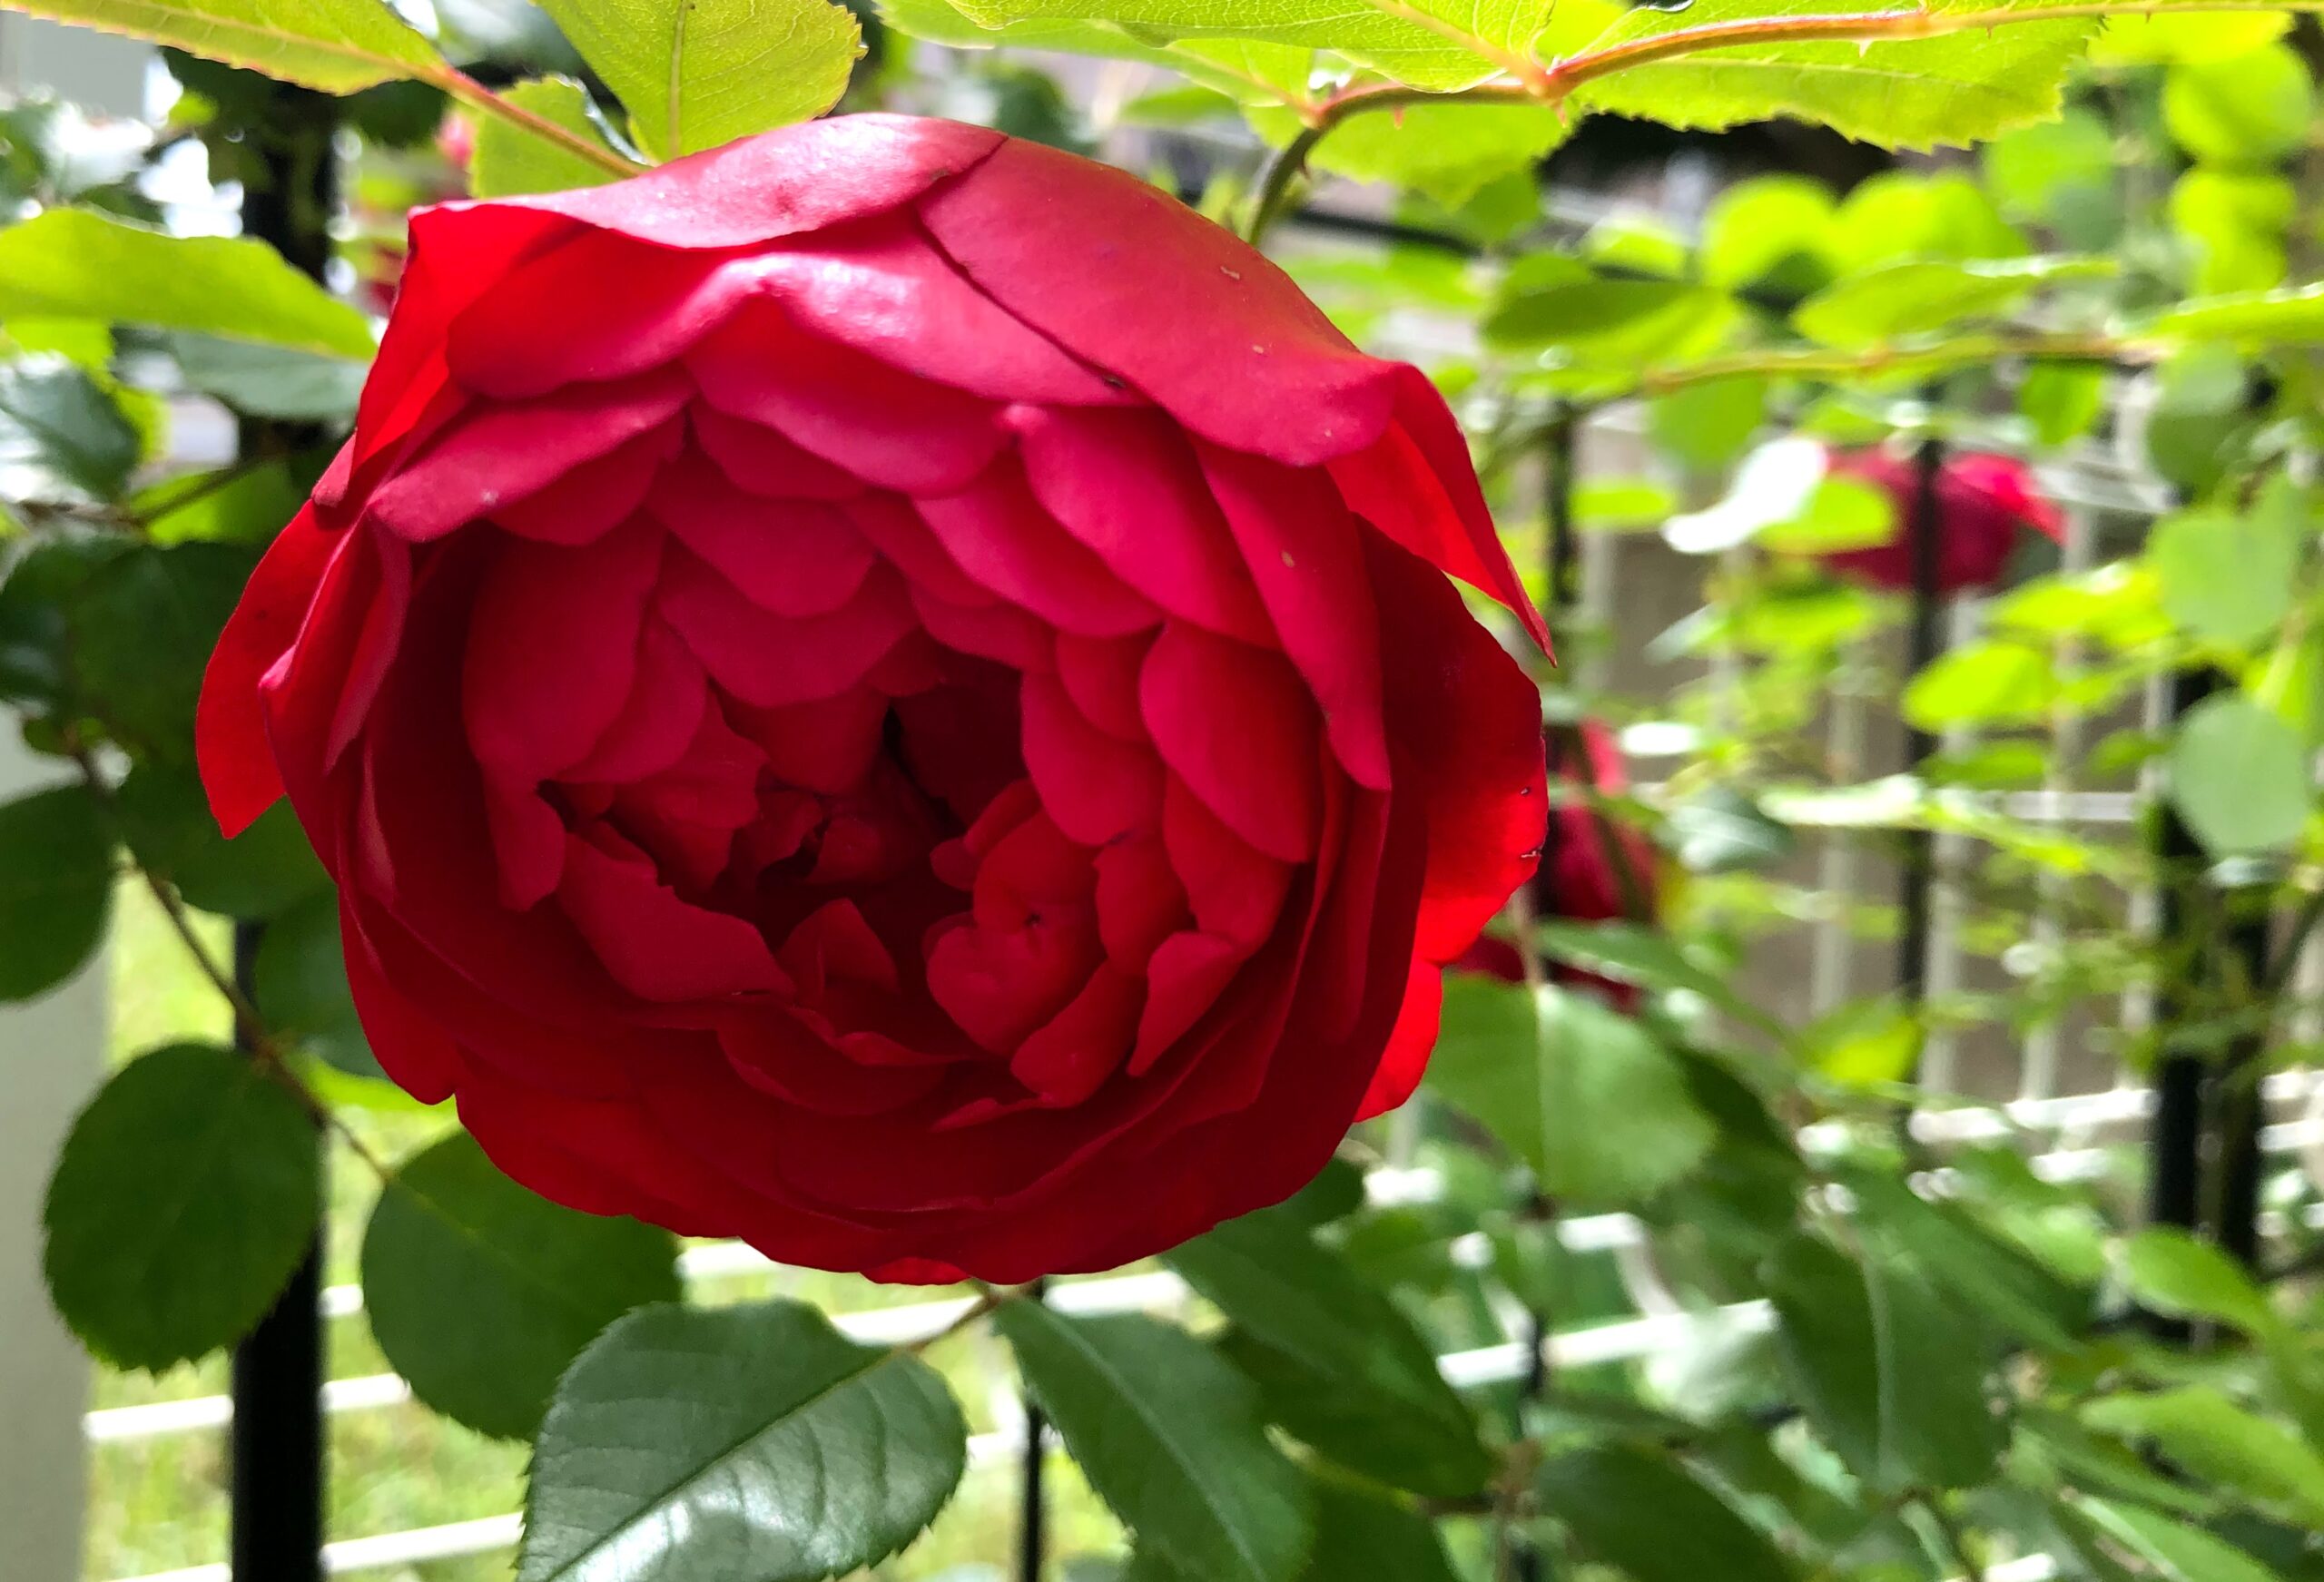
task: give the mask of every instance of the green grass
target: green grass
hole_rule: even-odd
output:
[[[527,1447],[480,1437],[417,1405],[339,1414],[329,1420],[327,1533],[333,1538],[361,1537],[498,1515],[521,1506]],[[219,1561],[227,1551],[225,1436],[213,1430],[91,1448],[85,1578],[97,1582]],[[223,1007],[143,889],[123,885],[113,926],[112,1053],[116,1063],[168,1042],[223,1037],[229,1020]],[[866,1576],[893,1582],[997,1582],[1013,1554],[1019,1493],[1015,1468],[1000,1463],[971,1469],[954,1500],[926,1535],[902,1556]],[[856,1277],[784,1270],[726,1278],[702,1286],[697,1299],[721,1302],[783,1295],[839,1312],[927,1301],[944,1292],[877,1285]],[[1072,1556],[1119,1551],[1122,1534],[1068,1463],[1058,1459],[1049,1479],[1053,1575],[1062,1577]],[[1005,1357],[990,1334],[970,1332],[931,1346],[926,1357],[950,1380],[974,1432],[995,1427],[995,1392],[1009,1377]],[[326,1280],[353,1281],[363,1226],[379,1187],[367,1166],[341,1147],[332,1156]],[[223,1393],[228,1381],[222,1356],[153,1376],[97,1369],[93,1404],[106,1408]],[[350,1122],[374,1156],[391,1162],[424,1146],[452,1123],[438,1112],[353,1111]],[[382,1582],[510,1582],[511,1557],[504,1552],[365,1574]],[[360,1314],[330,1324],[327,1367],[333,1379],[388,1371]],[[204,919],[205,938],[222,953],[228,947],[224,925]]]

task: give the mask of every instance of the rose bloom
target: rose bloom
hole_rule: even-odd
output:
[[[1021,1279],[1119,1265],[1295,1192],[1324,1164],[1351,1123],[1408,1096],[1433,1042],[1441,974],[1529,872],[1545,826],[1537,691],[1448,579],[1527,610],[1446,406],[1417,370],[1362,355],[1262,256],[1132,176],[1060,152],[945,122],[862,115],[785,129],[592,191],[431,208],[413,216],[411,265],[348,446],[256,573],[207,673],[198,747],[221,823],[239,830],[285,790],[340,888],[350,981],[380,1064],[419,1099],[455,1097],[467,1127],[510,1175],[560,1203],[749,1241],[776,1259],[902,1280]]]
[[[1658,913],[1657,852],[1643,831],[1591,806],[1586,795],[1554,796],[1545,849],[1531,884],[1530,898],[1536,919],[1594,922],[1620,919],[1650,922]],[[1629,781],[1615,735],[1603,722],[1593,720],[1551,729],[1547,737],[1549,772],[1552,787],[1618,796],[1629,791]],[[1502,938],[1482,937],[1452,965],[1457,969],[1482,973],[1512,983],[1523,980],[1522,964],[1515,946]],[[1552,976],[1560,981],[1594,988],[1626,1008],[1635,1002],[1635,988],[1581,969],[1553,964]]]
[[[1945,594],[1989,589],[2000,580],[2023,530],[2031,530],[2056,541],[2063,535],[2063,520],[2054,506],[2040,495],[2031,472],[2020,462],[2008,457],[1967,452],[1947,455],[1939,469],[1937,493],[1939,521],[1938,589]],[[1820,556],[1824,564],[1846,576],[1886,590],[1908,591],[1914,586],[1915,529],[1919,506],[1919,470],[1915,459],[1878,447],[1830,452],[1831,473],[1856,478],[1886,492],[1895,505],[1896,535],[1886,544]]]

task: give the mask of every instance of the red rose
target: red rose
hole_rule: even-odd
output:
[[[2031,472],[2014,458],[1979,453],[1948,455],[1939,471],[1939,590],[1945,594],[1992,587],[2003,574],[2021,530],[2030,529],[2055,540],[2063,535],[2063,520],[2053,505],[2040,496]],[[1914,459],[1878,447],[1830,453],[1831,472],[1857,478],[1885,491],[1894,502],[1898,530],[1890,542],[1872,547],[1835,553],[1821,558],[1836,571],[1879,588],[1908,592],[1914,585],[1914,528],[1919,506],[1919,469]]]
[[[1610,819],[1581,794],[1555,798],[1545,848],[1530,889],[1535,917],[1596,923],[1622,919],[1651,922],[1658,911],[1656,852],[1644,833],[1636,827]],[[1600,722],[1586,721],[1576,726],[1551,727],[1547,736],[1549,774],[1553,783],[1582,791],[1618,796],[1628,791],[1628,779],[1615,734]],[[1514,945],[1497,937],[1482,938],[1452,964],[1457,969],[1481,972],[1512,983],[1522,980],[1522,964]],[[1556,967],[1552,975],[1563,981],[1594,986],[1627,1007],[1635,998],[1634,989],[1585,971]]]
[[[1363,356],[1262,256],[1131,176],[1061,152],[944,122],[864,115],[786,129],[593,191],[428,209],[412,220],[412,265],[348,447],[257,573],[208,670],[199,748],[218,817],[237,830],[285,789],[341,889],[349,970],[375,1053],[415,1096],[457,1098],[468,1129],[509,1174],[559,1202],[751,1242],[779,1260],[907,1279],[1027,1277],[1120,1264],[1292,1193],[1323,1165],[1351,1121],[1408,1096],[1432,1043],[1439,975],[1521,880],[1541,841],[1543,771],[1535,688],[1464,607],[1448,573],[1524,608],[1448,409],[1416,370]]]

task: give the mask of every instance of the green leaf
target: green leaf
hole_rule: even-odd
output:
[[[2078,1343],[2075,1330],[2090,1317],[2091,1300],[2036,1261],[1988,1231],[1956,1203],[1925,1199],[1899,1176],[1867,1170],[1848,1172],[1844,1179],[1856,1197],[1857,1213],[1869,1232],[1885,1239],[1891,1251],[1919,1264],[1935,1283],[2011,1335],[2054,1351],[2073,1351]]]
[[[1869,347],[1895,339],[1946,329],[1964,320],[2006,316],[2043,286],[2054,280],[2091,279],[2113,272],[2109,260],[2072,258],[2043,258],[1998,260],[1901,260],[1843,279],[1802,304],[1793,316],[1794,328],[1810,339],[1842,348]]]
[[[84,786],[66,785],[0,804],[0,1001],[21,1001],[42,994],[70,978],[92,954],[103,934],[114,884],[113,843],[99,804]]]
[[[559,1378],[599,1331],[635,1306],[680,1299],[675,1242],[667,1233],[625,1218],[600,1218],[549,1203],[506,1177],[466,1133],[456,1133],[399,1166],[384,1186],[363,1238],[360,1275],[372,1333],[388,1361],[427,1404],[482,1434],[528,1439],[539,1427]]]
[[[2136,1233],[2122,1245],[2122,1272],[2131,1295],[2142,1305],[2165,1316],[2208,1320],[2229,1324],[2255,1335],[2264,1335],[2280,1325],[2264,1292],[2240,1266],[2221,1251],[2175,1227],[2154,1226]]]
[[[655,159],[669,159],[819,114],[833,106],[844,91],[860,49],[860,27],[851,12],[829,0],[696,0],[675,7],[651,0],[544,0],[544,7],[628,111],[637,146]]]
[[[2244,1552],[2196,1528],[2145,1508],[2115,1501],[2084,1498],[2077,1501],[2077,1509],[2109,1538],[2141,1562],[2159,1582],[2279,1582],[2276,1575]]]
[[[1439,1040],[1427,1078],[1439,1094],[1482,1122],[1515,1157],[1531,1167],[1544,1192],[1584,1204],[1633,1203],[1680,1180],[1703,1161],[1718,1130],[1694,1100],[1682,1068],[1647,1027],[1591,994],[1546,986],[1537,993],[1476,975],[1449,976]]]
[[[1283,1212],[1270,1209],[1228,1223],[1165,1255],[1165,1262],[1220,1310],[1249,1341],[1277,1355],[1246,1369],[1260,1383],[1272,1417],[1295,1435],[1345,1466],[1414,1492],[1453,1497],[1481,1489],[1494,1469],[1469,1411],[1444,1380],[1427,1344],[1398,1309]]]
[[[139,763],[116,790],[115,800],[125,839],[143,867],[172,885],[189,904],[205,911],[245,919],[268,918],[329,888],[329,879],[287,801],[277,803],[231,841],[221,834],[197,776],[189,769],[161,763]]]
[[[54,713],[77,710],[70,629],[64,607],[80,586],[104,565],[134,547],[127,535],[92,532],[48,535],[15,558],[0,586],[0,697]]]
[[[2211,857],[2218,858],[2282,849],[2298,840],[2306,826],[2314,796],[2306,752],[2298,735],[2278,716],[2238,693],[2205,699],[2180,720],[2168,759],[2170,795],[2181,818]]]
[[[2155,313],[2132,327],[2132,334],[2201,346],[2211,341],[2262,349],[2284,346],[2305,346],[2324,342],[2324,285],[2311,285],[2291,290],[2224,294],[2187,300]],[[2208,349],[2213,357],[2232,356],[2224,346]]]
[[[498,116],[479,117],[469,170],[469,192],[480,199],[590,187],[615,179],[607,171]],[[585,88],[567,77],[552,77],[518,83],[502,93],[504,98],[590,141],[611,148]]]
[[[1856,139],[1892,148],[1966,144],[2058,113],[2063,79],[2097,25],[2083,20],[2047,20],[1913,40],[1751,43],[1647,62],[1581,85],[1572,98],[1576,107],[1635,116],[1684,128],[1716,129],[1786,115],[1827,124]],[[1795,15],[1826,16],[1892,10],[1879,0],[1701,0],[1676,11],[1634,10],[1597,42],[1597,49],[1732,21]],[[1936,0],[1930,9],[1992,9],[1990,0]]]
[[[121,492],[142,454],[142,438],[110,394],[84,369],[52,354],[0,367],[0,499],[108,502]],[[0,246],[14,232],[0,230]]]
[[[587,1348],[559,1385],[534,1449],[518,1582],[682,1582],[730,1577],[759,1582],[812,1582],[879,1562],[911,1541],[949,1498],[965,1467],[965,1424],[940,1376],[911,1355],[852,1344],[811,1307],[782,1302],[705,1311],[658,1304],[624,1317]]]
[[[397,78],[433,76],[443,65],[432,46],[379,0],[9,0],[8,8],[65,23],[135,36],[330,93],[341,93]]]
[[[1727,294],[1689,281],[1603,277],[1577,260],[1556,254],[1537,254],[1509,272],[1501,298],[1480,326],[1487,344],[1509,349],[1555,351],[1561,359],[1582,367],[1636,369],[1639,366],[1682,363],[1718,349],[1740,317]]]
[[[1766,1271],[1767,1290],[1779,1315],[1778,1347],[1785,1368],[1817,1432],[1858,1476],[1880,1490],[1974,1487],[1991,1475],[2004,1442],[2004,1426],[1987,1404],[1985,1346],[1924,1277],[1882,1258],[1852,1259],[1817,1237],[1795,1234],[1778,1249]]]
[[[2035,123],[2009,132],[1986,145],[1981,157],[1986,182],[2001,210],[2011,218],[2075,231],[2081,218],[2094,210],[2109,214],[2118,206],[2112,192],[2118,177],[2116,135],[2110,123],[2093,112],[2073,106],[2056,122]]]
[[[1742,998],[1725,977],[1699,966],[1670,937],[1649,926],[1625,921],[1583,923],[1562,919],[1544,919],[1536,926],[1536,937],[1543,951],[1551,958],[1654,990],[1683,990],[1697,994],[1723,1010],[1777,1037],[1786,1036],[1780,1025]]]
[[[1538,1470],[1533,1487],[1541,1509],[1567,1528],[1585,1554],[1640,1582],[1793,1582],[1794,1571],[1765,1537],[1666,1453],[1632,1444],[1610,1443],[1558,1455]]]
[[[2324,1458],[2289,1429],[2237,1405],[2214,1389],[2190,1387],[2142,1395],[2112,1395],[2091,1401],[2081,1410],[2083,1420],[2095,1428],[2137,1441],[2151,1441],[2164,1455],[2201,1480],[2232,1489],[2254,1505],[2277,1510],[2310,1528],[2324,1526]]]
[[[2060,447],[2090,432],[2104,410],[2109,371],[2102,365],[2044,360],[2029,368],[2017,390],[2018,409],[2033,427],[2036,439],[2045,447]]]
[[[68,607],[74,667],[89,707],[123,743],[147,754],[183,762],[192,752],[193,718],[204,667],[251,573],[254,556],[241,546],[192,542],[171,546],[141,546],[111,560],[80,585]]]
[[[1393,5],[1334,0],[1256,0],[1223,6],[1207,0],[950,0],[954,9],[983,27],[1005,27],[1030,21],[1109,23],[1140,35],[1162,38],[1232,37],[1332,49],[1413,86],[1445,90],[1467,87],[1492,76],[1501,68],[1484,49],[1513,54],[1528,50],[1551,13],[1548,0],[1403,0]]]
[[[1565,140],[1571,124],[1550,106],[1531,104],[1423,103],[1405,106],[1393,115],[1359,115],[1346,120],[1318,145],[1308,162],[1313,167],[1359,181],[1390,182],[1415,190],[1446,207],[1458,209],[1497,179],[1527,170]],[[1275,106],[1251,108],[1247,118],[1278,147],[1298,133],[1302,123],[1291,108]]]
[[[2199,509],[2167,517],[2152,530],[2145,554],[2157,579],[2162,607],[2176,624],[2197,636],[2231,645],[2250,644],[2270,634],[2291,609],[2305,535],[2302,522],[2280,511],[2255,510],[2241,515],[2220,509]]]
[[[0,318],[27,315],[80,318],[194,332],[350,359],[368,359],[375,349],[369,326],[360,312],[334,298],[263,242],[241,238],[172,236],[82,210],[57,209],[0,232]]]
[[[320,1204],[316,1128],[296,1099],[245,1055],[189,1043],[142,1056],[114,1075],[74,1124],[59,1158],[46,1200],[44,1271],[57,1311],[91,1349],[121,1367],[156,1371],[233,1343],[257,1323],[298,1264],[316,1228]]]
[[[2278,41],[2230,58],[2174,64],[2166,75],[2162,102],[2165,124],[2175,142],[2197,160],[2226,165],[2270,165],[2285,158],[2304,143],[2314,108],[2314,90],[2307,64],[2288,44]]]
[[[1314,1538],[1308,1482],[1269,1441],[1261,1424],[1256,1390],[1203,1345],[1174,1326],[1137,1315],[1068,1319],[1029,1301],[1010,1301],[999,1309],[996,1322],[1015,1352],[1029,1391],[1059,1432],[1093,1488],[1145,1546],[1180,1570],[1206,1582],[1288,1582],[1299,1575]]]
[[[2053,656],[2038,648],[2001,637],[1973,642],[1951,650],[1913,677],[1899,704],[1905,719],[1918,729],[1933,732],[1965,724],[1988,725],[2034,722],[2046,719],[2061,694]]]
[[[1300,1575],[1301,1582],[1456,1582],[1435,1524],[1412,1508],[1333,1481],[1319,1479],[1316,1485],[1316,1539],[1307,1567]]]
[[[1812,290],[1830,276],[1826,243],[1837,212],[1837,203],[1824,184],[1802,176],[1778,175],[1748,179],[1726,189],[1705,215],[1701,263],[1705,278],[1713,284],[1733,290],[1768,281],[1778,289]]]
[[[337,893],[327,889],[288,909],[271,923],[261,938],[253,969],[251,996],[265,1025],[279,1036],[348,1075],[383,1080],[386,1075],[371,1052],[352,998],[344,956]]]
[[[364,362],[282,347],[182,331],[171,337],[171,348],[189,385],[245,415],[287,421],[315,421],[346,427],[351,420],[368,369]]]

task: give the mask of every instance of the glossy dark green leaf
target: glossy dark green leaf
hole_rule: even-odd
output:
[[[88,707],[125,743],[140,753],[183,762],[191,759],[194,710],[206,663],[253,566],[253,556],[244,548],[213,544],[182,544],[170,547],[138,547],[106,563],[76,589],[69,609],[74,668]]]
[[[171,336],[171,349],[190,385],[248,416],[286,420],[343,423],[351,419],[368,365],[351,359],[189,332]]]
[[[141,437],[110,394],[85,369],[53,355],[0,367],[0,498],[103,502],[120,493],[141,455]]]
[[[220,831],[197,776],[189,769],[156,762],[137,765],[116,790],[115,802],[126,840],[141,866],[172,885],[188,903],[202,910],[244,919],[265,919],[328,889],[330,881],[288,802],[278,802],[240,835],[229,841]]]
[[[558,1379],[599,1331],[633,1308],[680,1298],[675,1241],[667,1233],[625,1218],[602,1218],[554,1204],[507,1178],[461,1131],[400,1164],[384,1186],[364,1236],[360,1272],[372,1334],[389,1362],[428,1406],[482,1433],[527,1439],[538,1428]]]
[[[817,1312],[798,1302],[781,1302],[704,1312],[662,1304],[630,1313],[588,1347],[561,1381],[535,1445],[518,1582],[813,1582],[877,1563],[911,1541],[949,1498],[964,1469],[966,1428],[943,1380],[916,1357],[849,1342]]]
[[[1610,1443],[1559,1455],[1539,1469],[1533,1485],[1541,1508],[1568,1528],[1584,1553],[1640,1582],[1699,1582],[1715,1576],[1724,1582],[1793,1582],[1794,1572],[1768,1540],[1665,1451],[1632,1444]]]
[[[101,806],[84,786],[65,785],[0,805],[0,1001],[29,999],[67,979],[89,958],[103,934],[115,882],[113,840]]]
[[[1451,1497],[1480,1489],[1493,1469],[1470,1412],[1443,1380],[1427,1343],[1400,1311],[1283,1211],[1271,1209],[1231,1222],[1164,1255],[1167,1262],[1236,1324],[1248,1343],[1230,1353],[1260,1385],[1269,1415],[1288,1430],[1343,1465],[1417,1492]]]
[[[2004,1425],[1988,1402],[1989,1349],[1976,1326],[1915,1271],[1875,1256],[1857,1260],[1804,1233],[1780,1246],[1766,1271],[1767,1290],[1779,1315],[1779,1352],[1810,1423],[1856,1475],[1879,1489],[1973,1487],[1991,1475],[2004,1442]]]
[[[17,557],[0,584],[0,698],[53,712],[70,710],[75,691],[71,655],[71,632],[65,607],[75,591],[107,563],[131,551],[134,541],[120,534],[89,533],[49,536]]]
[[[1447,980],[1439,1040],[1427,1079],[1433,1090],[1481,1122],[1554,1195],[1585,1205],[1629,1203],[1676,1183],[1699,1164],[1715,1140],[1716,1129],[1692,1099],[1683,1068],[1647,1027],[1589,992],[1550,987],[1535,992],[1477,975],[1453,974]]]
[[[76,1121],[59,1158],[46,1200],[44,1271],[58,1312],[93,1351],[122,1367],[158,1370],[237,1341],[262,1316],[304,1253],[318,1220],[317,1131],[297,1099],[241,1053],[207,1046],[178,1045],[143,1055],[116,1074]]]
[[[1298,1576],[1314,1541],[1312,1495],[1306,1480],[1265,1436],[1255,1388],[1185,1331],[1143,1316],[1068,1318],[1027,1301],[1005,1303],[996,1317],[1033,1395],[1099,1495],[1146,1547],[1188,1576],[1216,1582],[1290,1582]]]
[[[2091,1296],[2075,1289],[2030,1256],[1985,1230],[1959,1204],[1923,1198],[1898,1176],[1863,1170],[1844,1177],[1856,1198],[1858,1215],[1901,1256],[1918,1264],[1935,1283],[2014,1337],[2058,1351],[2072,1350],[2077,1343],[2077,1332],[2092,1316]]]

